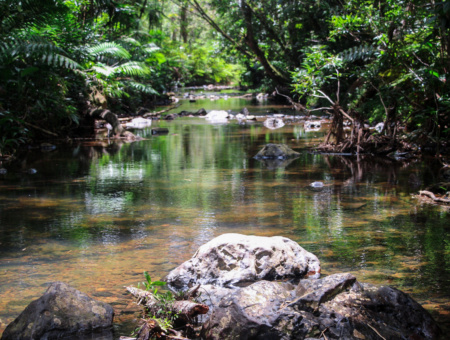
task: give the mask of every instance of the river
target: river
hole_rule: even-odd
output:
[[[112,304],[115,310],[115,336],[129,335],[139,314],[124,286],[144,281],[143,271],[148,271],[154,279],[161,279],[172,269],[191,257],[199,246],[216,236],[229,232],[266,236],[281,235],[292,239],[319,257],[324,275],[349,271],[360,281],[394,286],[412,295],[448,330],[450,321],[450,212],[442,207],[422,204],[413,197],[415,192],[439,179],[439,167],[432,161],[401,161],[311,154],[308,148],[319,143],[325,132],[306,132],[301,124],[289,124],[277,130],[266,129],[261,122],[210,124],[203,118],[186,118],[154,122],[152,126],[167,127],[168,135],[151,135],[151,127],[138,131],[145,140],[132,143],[112,141],[76,142],[71,146],[59,146],[52,153],[31,149],[22,162],[11,168],[6,175],[0,175],[0,333],[33,300],[41,296],[51,281],[64,281],[93,297]],[[182,109],[194,111],[201,107],[237,110],[247,105],[251,113],[289,112],[287,108],[239,99],[227,102],[221,98],[214,104],[184,102]],[[253,156],[268,142],[285,143],[301,154],[299,158],[278,167],[255,160]],[[316,180],[325,184],[321,190],[308,186]],[[35,167],[36,175],[22,172]]]

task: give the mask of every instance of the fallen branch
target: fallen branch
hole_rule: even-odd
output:
[[[281,96],[285,97],[296,111],[307,111],[306,108],[302,104],[294,102],[289,96],[283,94],[278,91],[278,88],[276,88],[276,93]]]
[[[57,134],[42,128],[33,124],[27,122],[23,122],[24,124],[33,128],[40,131],[53,136],[58,137],[58,135]]]
[[[157,320],[153,319],[144,320],[144,323],[140,329],[137,335],[137,340],[149,340],[155,338],[163,340],[190,340],[180,335],[181,333],[171,329],[165,329],[161,326]],[[174,334],[168,334],[172,332]]]
[[[366,324],[373,330],[374,330],[377,335],[384,340],[385,340],[387,339],[383,337],[374,327],[369,324]]]
[[[166,304],[167,311],[177,314],[184,319],[189,320],[201,314],[205,314],[209,311],[209,307],[206,305],[187,300],[181,300],[179,301],[174,301]],[[126,287],[128,292],[129,292],[138,299],[138,304],[143,305],[151,310],[157,308],[161,307],[157,305],[160,303],[150,291],[147,291],[131,286]]]
[[[419,195],[422,196],[426,196],[430,198],[434,201],[436,202],[450,204],[450,199],[443,198],[437,197],[436,198],[435,194],[429,191],[425,190],[421,191],[419,191]]]
[[[153,116],[170,111],[170,110],[178,108],[181,104],[182,103],[178,103],[178,104],[170,106],[169,108],[156,112],[147,113],[142,116],[142,117],[146,118],[150,116]]]

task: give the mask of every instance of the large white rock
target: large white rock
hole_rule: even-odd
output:
[[[226,122],[230,116],[228,112],[223,110],[211,110],[205,117],[205,118],[213,122]]]
[[[140,117],[136,118],[132,119],[133,120],[125,125],[129,128],[137,128],[135,129],[144,128],[152,125],[152,121],[151,119],[147,119]]]
[[[272,280],[293,277],[303,278],[308,277],[318,278],[320,274],[320,263],[317,257],[304,249],[295,242],[287,238],[279,236],[272,237],[250,236],[238,234],[223,234],[200,247],[192,258],[170,272],[165,280],[173,289],[184,290],[189,286],[196,284],[212,284],[218,286],[227,286],[231,287],[240,283],[250,282],[260,280]]]

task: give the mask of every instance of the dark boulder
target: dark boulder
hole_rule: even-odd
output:
[[[164,120],[173,120],[179,117],[178,116],[177,114],[169,114],[165,116],[164,115]]]
[[[76,334],[83,333],[85,334],[100,331],[111,328],[113,319],[113,308],[108,304],[92,299],[85,294],[73,288],[62,282],[56,282],[51,284],[43,296],[36,300],[31,302],[21,314],[11,323],[7,327],[2,336],[2,340],[49,339],[64,338],[68,338]],[[90,335],[86,335],[81,338],[95,338]]]
[[[257,159],[284,159],[294,157],[298,157],[300,154],[296,152],[284,144],[274,144],[270,143],[266,145],[259,151],[255,157]]]
[[[193,113],[188,111],[182,110],[184,111],[179,112],[178,115],[178,116],[183,117],[189,116],[194,114]]]
[[[234,289],[222,299],[203,326],[202,333],[204,339],[240,339],[293,339],[321,338],[334,339],[369,339],[378,340],[382,338],[389,339],[438,339],[440,330],[432,318],[421,306],[405,293],[387,286],[378,287],[370,284],[360,284],[352,274],[335,274],[321,279],[303,279],[296,287],[287,283],[260,281],[244,288]]]
[[[205,116],[207,115],[207,111],[203,108],[199,109],[196,113],[192,114],[195,116]]]

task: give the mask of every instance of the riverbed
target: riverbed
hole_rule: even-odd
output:
[[[6,175],[0,175],[0,333],[33,300],[41,296],[51,281],[64,281],[95,298],[112,304],[115,310],[115,336],[129,335],[139,314],[124,286],[144,281],[143,271],[148,271],[153,279],[161,279],[172,269],[191,257],[199,246],[218,235],[229,232],[265,236],[281,235],[292,239],[321,259],[322,275],[349,271],[360,281],[394,286],[410,294],[428,310],[445,329],[450,321],[450,215],[446,208],[420,203],[412,195],[439,179],[439,165],[431,160],[400,161],[362,157],[312,154],[309,149],[322,140],[325,130],[306,132],[302,123],[295,123],[273,130],[264,127],[260,121],[213,124],[202,118],[185,118],[168,121],[155,121],[152,126],[168,128],[167,135],[151,135],[151,127],[135,132],[146,139],[132,143],[110,140],[80,142],[58,147],[53,151],[30,150],[22,162],[11,167]],[[268,142],[284,143],[300,153],[300,157],[284,164],[271,164],[252,158]],[[218,108],[238,112],[243,105],[256,114],[289,113],[289,108],[243,101],[236,104],[221,103]],[[207,102],[184,103],[193,112]],[[323,181],[323,188],[311,188],[310,183]],[[35,174],[26,173],[29,168],[37,169]]]

